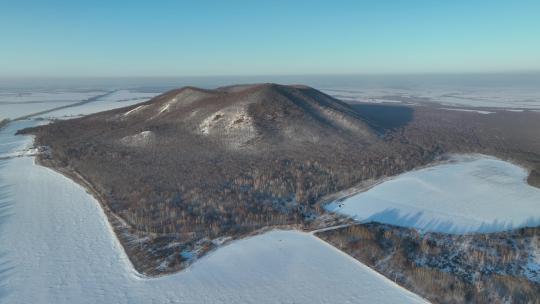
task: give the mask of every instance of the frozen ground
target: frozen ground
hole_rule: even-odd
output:
[[[540,189],[530,186],[526,183],[527,171],[521,167],[487,156],[474,155],[470,156],[453,156],[452,162],[406,173],[384,182],[364,192],[353,196],[341,202],[335,202],[328,205],[326,209],[349,215],[361,221],[374,221],[431,231],[456,233],[475,232],[492,232],[527,226],[540,226]]]
[[[367,267],[310,234],[294,231],[274,231],[258,236],[234,242],[201,259],[187,270],[173,275],[150,279],[137,275],[113,234],[100,206],[84,189],[65,177],[51,170],[34,164],[33,157],[23,156],[0,159],[0,303],[252,303],[421,303],[422,299],[400,287]],[[12,123],[0,131],[0,155],[22,154],[31,144],[31,137],[13,136],[17,129],[33,125],[39,122],[26,120]]]
[[[105,93],[107,91],[101,90],[81,91],[59,90],[24,91],[16,90],[11,90],[4,89],[0,91],[0,102],[5,103],[38,103],[61,102],[71,102],[75,100],[81,100]]]
[[[425,102],[437,103],[448,106],[511,109],[540,109],[540,90],[534,90],[530,88],[522,89],[500,87],[478,88],[443,86],[435,86],[430,88],[400,87],[342,88],[333,88],[323,89],[324,92],[335,97],[349,102],[392,103],[400,102],[418,104]]]
[[[126,101],[139,100],[140,102],[145,101],[157,95],[158,95],[158,93],[154,93],[142,92],[131,90],[124,89],[122,90],[118,90],[114,92],[114,93],[100,99],[100,100],[105,101],[120,101],[118,102]]]
[[[114,109],[116,108],[129,106],[134,104],[146,101],[159,94],[157,93],[149,93],[126,90],[120,90],[112,92],[113,93],[100,98],[95,101],[76,107],[67,108],[41,115],[38,117],[48,118],[66,119],[103,111]]]
[[[87,92],[60,91],[27,92],[19,92],[11,90],[0,90],[0,120],[8,118],[13,119],[30,114],[71,104],[105,93],[104,91],[85,91]]]
[[[13,119],[47,110],[74,104],[98,96],[106,94],[108,91],[87,91],[83,92],[71,91],[45,91],[37,93],[7,91],[4,90],[0,92],[0,120],[8,118]],[[69,118],[130,105],[145,101],[159,94],[157,93],[140,92],[131,90],[115,90],[109,94],[83,105],[59,110],[40,115],[38,117],[47,118]]]

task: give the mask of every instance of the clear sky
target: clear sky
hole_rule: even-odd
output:
[[[180,76],[225,75],[311,74],[436,73],[540,71],[540,1],[498,0],[439,0],[307,1],[234,1],[110,1],[0,0],[0,76]]]

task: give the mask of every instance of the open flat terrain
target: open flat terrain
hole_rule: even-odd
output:
[[[494,158],[481,155],[471,155],[467,156],[453,155],[446,163],[402,174],[381,183],[366,191],[332,203],[326,206],[329,211],[345,214],[362,222],[372,221],[417,229],[421,231],[428,231],[452,233],[493,232],[504,231],[524,227],[534,227],[540,225],[540,189],[528,185],[526,181],[529,172],[523,168]]]

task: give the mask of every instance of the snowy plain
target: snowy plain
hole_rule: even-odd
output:
[[[540,190],[525,183],[529,172],[521,167],[486,155],[453,155],[450,162],[402,174],[381,183],[364,192],[352,196],[340,202],[336,201],[326,206],[327,210],[348,215],[360,221],[373,221],[407,227],[411,227],[426,231],[453,233],[484,232],[493,232],[528,226],[540,226]]]
[[[81,105],[80,106],[67,108],[38,116],[47,119],[51,118],[62,119],[67,119],[104,111],[122,107],[126,107],[135,104],[146,101],[159,94],[157,93],[153,93],[139,92],[127,90],[117,90],[92,102]]]
[[[0,303],[308,303],[424,303],[423,299],[406,290],[311,234],[295,231],[273,231],[229,244],[204,257],[185,271],[172,275],[156,278],[146,278],[137,274],[114,235],[106,218],[97,201],[80,186],[58,173],[35,164],[33,157],[23,156],[32,143],[31,136],[14,136],[16,130],[43,122],[24,120],[11,123],[0,131],[0,155],[10,156],[0,160]],[[107,109],[112,105],[124,106],[116,101],[103,103],[99,111]],[[48,113],[62,118],[68,113]],[[72,107],[72,114],[83,112]]]
[[[525,109],[536,110],[540,109],[540,90],[528,88],[522,89],[500,87],[496,88],[491,87],[487,88],[470,88],[446,86],[436,86],[429,88],[403,87],[378,87],[358,89],[359,88],[335,88],[323,89],[322,91],[336,98],[351,102],[378,103],[397,103],[402,102],[412,104],[421,104],[427,102],[434,103],[446,106],[482,108],[511,109]]]
[[[38,103],[61,102],[68,102],[87,99],[91,97],[105,93],[107,91],[101,90],[87,90],[83,91],[71,90],[45,90],[39,91],[13,90],[4,89],[0,91],[0,102],[7,103],[19,103],[24,102],[28,103],[33,102]]]
[[[40,92],[23,92],[0,90],[0,120],[5,119],[13,119],[30,114],[59,107],[64,106],[85,100],[105,93],[104,91],[87,91],[83,92],[71,91],[64,91]]]
[[[157,95],[159,93],[138,92],[140,91],[123,89],[124,90],[98,91],[89,91],[81,92],[64,90],[60,91],[32,93],[30,92],[19,93],[8,91],[0,91],[0,120],[5,119],[15,119],[23,116],[74,104],[99,96],[104,95],[92,101],[80,106],[61,109],[56,111],[40,115],[41,118],[53,118],[62,119],[75,117],[126,106],[145,101]]]

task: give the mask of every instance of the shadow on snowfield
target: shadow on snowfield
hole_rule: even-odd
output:
[[[467,226],[463,226],[453,220],[433,219],[429,215],[422,211],[416,212],[404,212],[395,208],[389,208],[374,214],[362,222],[375,222],[403,227],[413,228],[425,231],[453,234],[488,233],[508,231],[524,227],[535,227],[540,225],[540,218],[531,216],[521,223],[514,223],[511,221],[506,221],[497,219],[491,222],[485,221],[475,225]]]
[[[9,190],[10,186],[5,183],[5,181],[0,178],[0,236],[3,232],[3,226],[8,219],[11,215],[11,208],[13,204]],[[6,280],[10,275],[14,267],[11,264],[7,257],[7,253],[4,248],[0,243],[0,302],[10,292],[7,288]],[[7,160],[0,160],[0,171],[6,166]]]

